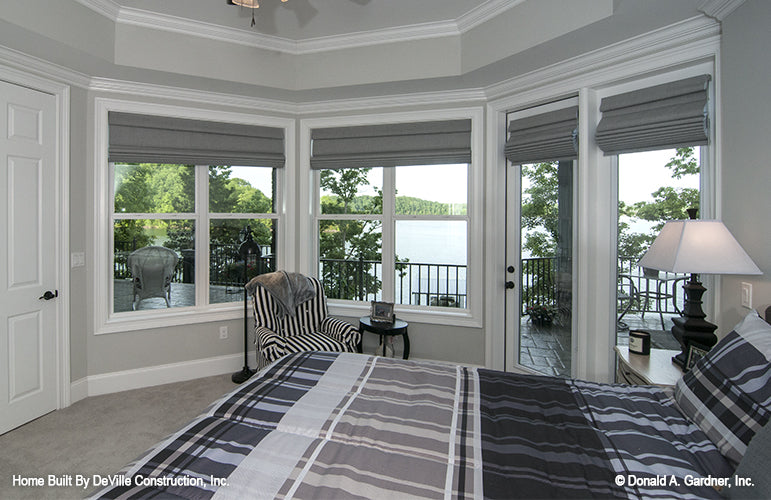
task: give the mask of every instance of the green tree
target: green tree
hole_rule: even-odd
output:
[[[674,188],[670,186],[664,186],[651,193],[653,200],[639,202],[630,207],[620,202],[619,207],[619,215],[626,215],[632,220],[638,219],[656,223],[648,234],[631,232],[627,223],[619,223],[619,255],[636,259],[640,258],[653,241],[667,221],[688,218],[686,210],[690,208],[699,208],[700,194],[698,189],[690,188]],[[673,179],[679,179],[691,175],[699,175],[700,170],[693,147],[676,148],[675,154],[664,166],[671,170]]]
[[[523,192],[521,207],[521,222],[522,228],[527,230],[522,247],[535,257],[548,257],[556,255],[559,209],[554,200],[558,200],[558,162],[547,162],[521,166],[521,176],[529,180],[529,186]]]
[[[362,220],[328,220],[320,222],[319,239],[320,259],[327,261],[322,270],[322,280],[328,297],[353,300],[360,299],[369,294],[376,294],[381,289],[381,281],[374,274],[374,268],[368,261],[381,261],[381,222]],[[357,196],[361,189],[371,185],[366,177],[370,169],[343,169],[339,170],[321,170],[320,175],[321,188],[333,194],[321,197],[322,214],[349,214],[353,213],[374,214],[382,213],[382,191],[373,187],[374,196]],[[328,261],[338,261],[337,265]]]

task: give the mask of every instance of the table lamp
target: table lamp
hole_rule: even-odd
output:
[[[718,341],[714,333],[717,326],[705,320],[706,315],[702,309],[702,296],[706,290],[699,280],[698,274],[762,275],[762,273],[721,221],[696,219],[696,209],[688,209],[690,220],[668,221],[638,264],[642,267],[646,267],[673,273],[691,273],[690,279],[684,286],[684,306],[681,317],[673,318],[672,333],[683,350],[673,358],[673,362],[685,368],[689,343],[698,343],[710,348]]]

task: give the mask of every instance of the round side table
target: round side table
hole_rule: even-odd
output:
[[[392,336],[401,335],[404,343],[404,348],[403,359],[408,359],[410,347],[408,333],[408,323],[402,320],[396,319],[391,323],[372,322],[369,316],[364,316],[359,319],[359,330],[362,334],[362,338],[359,345],[359,352],[362,352],[363,333],[367,331],[374,333],[380,336],[381,343],[383,346],[383,355],[385,355],[385,347],[384,336]]]

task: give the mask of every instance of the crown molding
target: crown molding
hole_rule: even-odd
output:
[[[745,0],[706,0],[699,6],[698,10],[710,17],[722,22],[726,17],[745,2]]]
[[[74,0],[79,4],[113,21],[113,22],[117,21],[121,7],[115,2],[111,0]]]
[[[485,89],[489,100],[521,92],[527,89],[538,88],[554,82],[564,82],[576,76],[622,65],[629,61],[635,61],[647,56],[659,54],[665,51],[696,51],[698,45],[707,44],[706,52],[714,52],[719,48],[720,23],[705,16],[697,16],[666,27],[619,42],[534,71],[490,86]]]
[[[319,37],[297,41],[280,37],[260,34],[250,30],[234,28],[136,8],[121,6],[112,0],[74,0],[78,3],[108,18],[117,23],[181,34],[276,51],[292,55],[299,55],[399,42],[423,40],[434,38],[458,36],[486,22],[505,11],[517,6],[526,0],[490,0],[455,20],[433,22],[338,35]]]
[[[23,71],[27,73],[33,73],[44,78],[83,88],[88,88],[91,79],[86,75],[70,69],[44,60],[18,51],[4,46],[0,46],[0,63],[8,67]]]
[[[460,17],[456,22],[458,31],[464,33],[492,19],[498,15],[525,2],[527,0],[490,0]]]
[[[292,54],[298,53],[296,42],[280,37],[263,35],[249,30],[233,28],[205,22],[187,19],[182,17],[152,12],[135,8],[121,7],[116,22],[120,24],[128,25],[209,39]]]
[[[447,91],[426,92],[407,94],[394,94],[384,96],[311,102],[298,105],[298,111],[304,115],[342,111],[346,112],[405,107],[432,106],[440,105],[481,104],[486,102],[487,97],[484,89],[479,88],[475,89],[463,89]]]
[[[171,100],[187,101],[210,105],[227,106],[264,112],[288,114],[294,115],[298,113],[299,109],[296,103],[285,101],[242,96],[231,94],[169,86],[96,77],[90,80],[89,90],[100,92],[134,95]]]
[[[304,103],[256,98],[215,92],[103,78],[92,78],[88,89],[98,92],[117,94],[136,95],[145,97],[192,102],[200,104],[232,107],[266,113],[279,113],[293,116],[342,111],[346,112],[390,108],[425,106],[438,104],[485,103],[486,95],[484,89],[467,89],[407,94],[398,94],[375,97],[320,101]]]

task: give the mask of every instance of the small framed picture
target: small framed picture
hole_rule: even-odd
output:
[[[688,371],[702,358],[706,356],[710,349],[709,347],[698,343],[689,343],[688,346],[686,362],[686,371]]]
[[[370,318],[373,322],[388,323],[392,323],[394,316],[394,303],[374,301],[371,301],[371,311]]]

